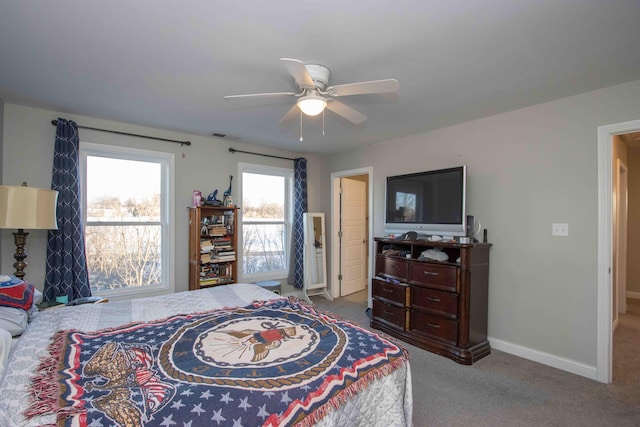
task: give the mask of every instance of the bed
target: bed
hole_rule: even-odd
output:
[[[0,424],[6,426],[62,425],[66,426],[157,425],[274,426],[278,425],[321,426],[411,426],[412,406],[410,365],[405,350],[389,339],[337,318],[295,298],[285,298],[250,284],[235,284],[136,300],[50,309],[39,313],[13,347],[0,384]]]

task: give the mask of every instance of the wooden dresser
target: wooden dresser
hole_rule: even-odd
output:
[[[490,353],[490,346],[487,340],[487,320],[489,257],[490,243],[433,242],[425,240],[400,240],[376,238],[375,276],[372,280],[373,310],[371,326],[414,345],[449,358],[461,364],[469,365]],[[423,255],[426,250],[429,255],[439,257],[446,253],[447,260],[438,261]]]

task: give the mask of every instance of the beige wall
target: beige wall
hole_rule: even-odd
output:
[[[597,267],[598,187],[597,126],[623,122],[640,118],[640,81],[636,81],[410,137],[398,139],[333,156],[328,163],[330,172],[366,167],[373,167],[373,226],[376,236],[384,232],[384,190],[385,176],[467,164],[468,168],[468,213],[474,215],[488,231],[488,238],[494,245],[491,252],[488,331],[492,342],[515,352],[524,349],[545,358],[556,358],[562,363],[571,363],[579,370],[595,370],[597,351]],[[551,225],[555,222],[569,223],[569,237],[551,237]]]
[[[302,154],[253,147],[216,138],[177,133],[46,110],[6,104],[4,110],[4,145],[2,153],[2,181],[8,185],[18,185],[25,180],[33,187],[51,188],[52,161],[55,136],[55,127],[51,125],[51,120],[61,117],[74,120],[80,125],[182,140],[190,140],[193,144],[189,146],[140,138],[120,136],[109,133],[79,129],[80,141],[123,146],[173,153],[175,157],[176,178],[175,183],[175,291],[188,290],[188,215],[187,208],[191,203],[193,190],[198,189],[207,195],[216,188],[223,192],[228,186],[230,175],[237,175],[237,162],[245,162],[292,168],[292,161],[237,153],[233,154],[228,151],[229,147],[243,150],[294,158]],[[46,244],[46,231],[34,230],[29,234],[26,279],[42,290],[45,274]],[[328,184],[322,177],[326,175],[322,158],[314,155],[304,155],[308,160],[308,193],[310,210],[328,213],[329,207],[324,207],[323,196],[329,193]],[[1,274],[12,274],[15,248],[10,230],[1,230],[0,234],[2,247],[0,267]],[[294,289],[287,285],[282,289],[286,292]],[[238,188],[234,185],[232,193],[238,195]]]

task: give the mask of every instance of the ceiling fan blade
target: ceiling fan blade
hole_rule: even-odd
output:
[[[338,85],[327,88],[328,93],[333,96],[345,96],[365,94],[371,94],[395,92],[399,90],[399,82],[395,79],[383,79],[385,80],[380,80]]]
[[[280,121],[278,124],[279,127],[283,127],[287,125],[293,120],[300,115],[300,111],[296,104],[285,114],[285,115]]]
[[[280,58],[284,66],[287,70],[294,78],[297,85],[302,88],[303,87],[314,88],[315,86],[312,78],[305,66],[303,62],[295,59],[285,58]]]
[[[266,93],[248,94],[234,95],[224,96],[224,99],[245,98],[246,97],[265,97],[286,96],[293,96],[297,95],[296,93],[292,92],[275,92],[273,93]]]
[[[357,125],[364,123],[366,121],[367,117],[361,113],[356,110],[337,100],[327,99],[327,104],[326,108],[349,121]]]

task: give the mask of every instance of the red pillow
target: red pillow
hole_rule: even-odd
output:
[[[14,276],[0,276],[0,306],[5,306],[18,308],[26,310],[30,309],[33,303],[34,293],[34,287],[30,284]]]

